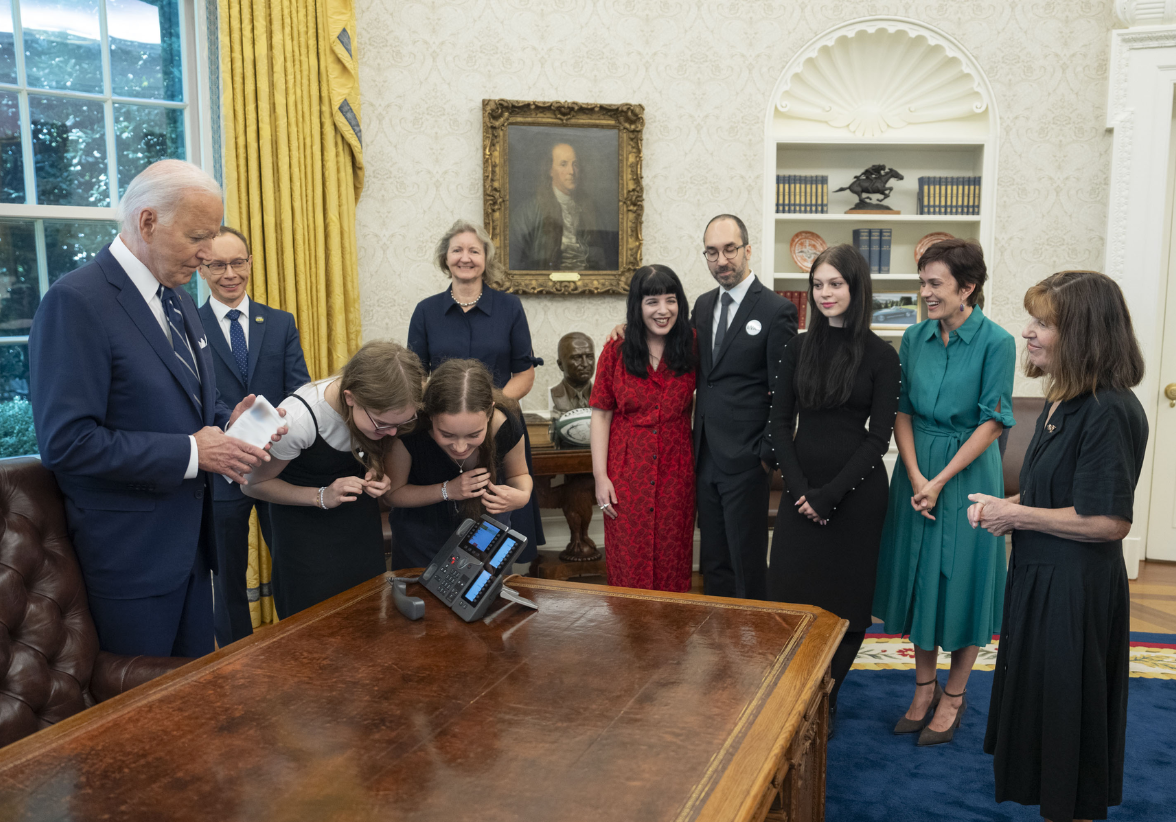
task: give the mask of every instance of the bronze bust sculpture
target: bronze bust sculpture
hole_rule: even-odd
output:
[[[557,448],[570,444],[561,442],[554,425],[561,415],[573,409],[588,408],[596,362],[593,340],[583,332],[570,332],[560,339],[557,350],[557,364],[564,376],[562,381],[549,390],[551,418],[550,437]]]

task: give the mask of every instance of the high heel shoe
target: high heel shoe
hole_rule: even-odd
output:
[[[961,701],[954,722],[947,730],[939,732],[934,731],[927,727],[922,730],[916,744],[921,747],[946,743],[952,741],[955,732],[959,727],[967,705],[966,689],[959,694],[950,694],[945,691],[943,695],[953,698],[960,697]]]
[[[897,735],[915,733],[921,731],[931,720],[943,694],[937,678],[926,682],[916,682],[916,687],[920,687],[935,683],[935,689],[931,703],[923,718],[915,720],[904,717],[900,719],[893,729],[893,733]]]

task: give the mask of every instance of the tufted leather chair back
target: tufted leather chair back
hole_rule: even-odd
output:
[[[62,497],[52,474],[35,458],[0,459],[0,747],[95,704],[89,687],[99,649],[97,635],[88,608],[84,581],[67,531]]]

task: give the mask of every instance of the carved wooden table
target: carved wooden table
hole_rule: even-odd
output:
[[[408,589],[427,598],[424,619],[409,623],[397,612],[382,576],[147,684],[0,750],[0,819],[143,820],[585,820],[819,820],[823,818],[828,665],[846,624],[818,608],[599,587],[515,577],[512,584],[541,607],[537,613],[512,605],[489,623],[464,624],[416,584]]]

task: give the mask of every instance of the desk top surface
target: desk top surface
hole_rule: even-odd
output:
[[[838,619],[817,609],[514,578],[511,585],[541,606],[537,613],[512,605],[488,623],[466,625],[417,585],[409,591],[426,597],[426,617],[413,624],[398,614],[382,577],[0,751],[0,805],[5,819],[373,819],[446,820],[566,819],[651,820],[735,819],[762,792],[774,763],[816,691],[841,631]]]

